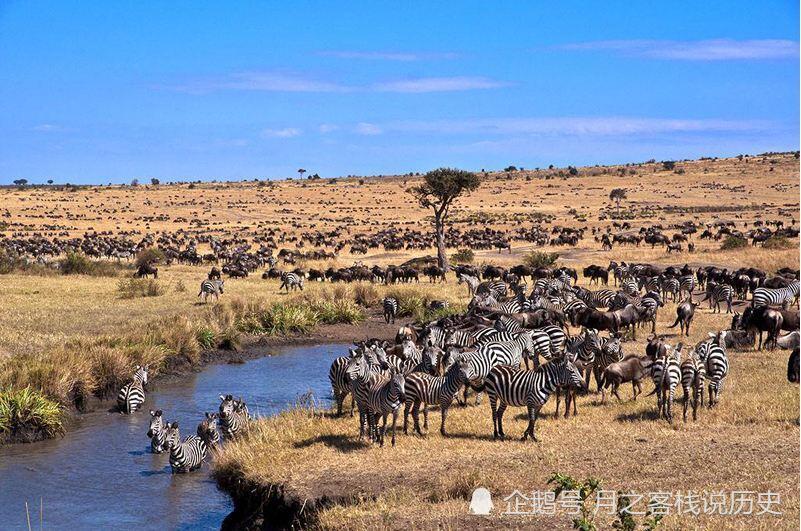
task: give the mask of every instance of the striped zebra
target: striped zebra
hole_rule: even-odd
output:
[[[219,300],[219,296],[224,293],[224,281],[220,279],[218,280],[207,280],[201,281],[200,290],[197,297],[201,297],[201,302],[205,303],[209,297],[214,297],[215,302]]]
[[[610,364],[622,361],[624,355],[622,343],[619,337],[599,337],[599,352],[596,354],[592,369],[599,392],[604,387],[603,375],[604,371]]]
[[[787,287],[774,289],[761,287],[754,290],[752,297],[752,307],[763,306],[771,306],[769,305],[781,306],[787,303],[792,303],[797,301],[799,297],[799,280],[794,280]]]
[[[166,428],[164,423],[162,410],[150,411],[151,418],[147,435],[151,440],[151,453],[159,454],[163,452],[165,448],[166,436]]]
[[[696,350],[701,361],[703,362],[708,382],[709,408],[713,407],[717,404],[719,397],[723,390],[724,380],[728,373],[729,364],[725,349],[713,340],[707,340],[696,346]]]
[[[399,305],[397,299],[393,297],[387,297],[382,300],[383,311],[383,315],[386,323],[390,324],[390,323],[394,324],[396,316],[398,312]]]
[[[369,402],[370,390],[381,381],[383,372],[376,360],[370,359],[364,350],[355,350],[351,349],[346,370],[349,379],[352,385],[352,390],[359,413],[359,430],[360,438],[364,438],[366,432],[371,439],[373,438],[372,428],[374,424],[372,420],[372,415],[369,408]]]
[[[688,357],[683,360],[680,366],[681,374],[681,381],[683,392],[683,421],[687,422],[687,413],[690,402],[692,402],[693,416],[693,421],[697,420],[697,412],[699,404],[703,406],[704,394],[704,387],[706,375],[705,363],[700,359],[699,354],[693,348],[690,352]]]
[[[220,396],[221,403],[219,407],[219,412],[220,428],[227,439],[233,439],[240,433],[247,429],[249,417],[247,407],[241,400],[237,401],[230,395]]]
[[[475,293],[478,294],[488,294],[497,300],[502,297],[506,297],[508,293],[508,286],[503,280],[493,280],[491,281],[485,281],[480,283],[476,288]]]
[[[196,432],[197,436],[201,438],[208,449],[219,447],[221,439],[218,430],[218,423],[219,415],[216,413],[205,412],[205,417],[198,425]]]
[[[608,289],[603,289],[596,291],[587,290],[586,288],[576,287],[576,296],[588,306],[594,308],[604,307],[604,308],[608,307],[610,303],[615,296],[615,291]]]
[[[732,301],[734,293],[733,287],[724,283],[719,284],[712,281],[707,282],[705,298],[703,300],[709,299],[709,308],[712,309],[714,308],[713,313],[720,313],[720,303],[725,301],[727,305],[727,309],[726,313],[732,313]]]
[[[182,443],[177,442],[178,434],[178,422],[167,423],[167,437],[166,448],[170,453],[169,461],[173,473],[181,473],[191,471],[200,468],[207,453],[207,449],[206,445],[202,439],[196,435],[187,436]]]
[[[405,376],[401,373],[391,371],[389,379],[384,379],[370,390],[368,404],[372,423],[371,432],[376,433],[379,444],[383,447],[385,435],[387,430],[387,416],[392,413],[392,436],[391,443],[394,448],[396,441],[396,432],[397,418],[401,407],[405,402]],[[382,425],[379,432],[377,422],[379,415],[382,419]]]
[[[445,347],[451,346],[470,347],[486,340],[490,337],[498,333],[498,330],[493,327],[487,327],[475,330],[454,329],[447,332],[445,339]]]
[[[677,299],[681,290],[681,283],[678,279],[671,277],[664,277],[661,281],[659,287],[662,295],[666,301],[669,295],[671,299],[674,303]]]
[[[447,333],[445,328],[438,326],[427,326],[424,330],[422,336],[423,341],[444,350]]]
[[[503,416],[507,406],[519,407],[526,406],[528,410],[528,426],[521,439],[525,440],[530,436],[536,442],[535,425],[539,412],[554,391],[562,387],[584,388],[584,383],[581,375],[573,363],[563,357],[542,365],[534,371],[525,371],[509,366],[496,366],[489,373],[486,380],[486,390],[489,398],[493,421],[494,439],[504,439]]]
[[[136,411],[143,403],[145,399],[145,392],[144,387],[147,383],[148,379],[148,366],[138,366],[137,364],[132,381],[122,387],[117,397],[117,402],[118,408],[121,413],[130,414]]]
[[[471,297],[475,295],[477,287],[480,283],[480,279],[474,276],[462,273],[456,276],[459,284],[464,283],[468,286],[468,296]]]
[[[641,322],[651,321],[652,325],[652,329],[651,334],[655,333],[658,308],[664,305],[664,303],[661,297],[657,291],[649,291],[639,300],[639,305],[646,310],[645,314],[641,317]]]
[[[686,291],[688,296],[691,296],[692,294],[698,286],[699,283],[696,277],[691,274],[683,276],[679,279],[680,286],[678,295],[681,299]]]
[[[630,276],[623,279],[621,283],[621,288],[624,293],[631,296],[639,295],[640,289],[639,283],[635,277]]]
[[[284,289],[288,292],[291,290],[293,291],[297,289],[303,292],[303,287],[304,281],[303,277],[296,273],[292,272],[287,272],[282,274],[281,279],[282,281],[279,290]]]
[[[642,283],[642,287],[644,288],[646,292],[653,291],[661,291],[661,280],[659,276],[655,276],[653,277],[649,277],[644,279]]]
[[[582,366],[585,379],[585,388],[589,388],[591,369],[596,360],[596,355],[600,353],[600,340],[597,331],[590,329],[585,329],[584,333],[567,339],[565,345],[565,350],[572,361],[578,362]]]
[[[682,379],[682,374],[680,364],[682,344],[680,342],[675,349],[668,348],[665,356],[660,358],[661,362],[658,381],[654,375],[654,383],[658,387],[659,391],[657,395],[658,407],[658,415],[665,418],[672,423],[672,406],[675,396],[675,391]]]
[[[355,398],[352,393],[352,387],[347,372],[348,358],[343,356],[334,359],[329,370],[329,380],[331,384],[333,394],[337,407],[337,416],[341,416],[343,407],[344,401],[348,394],[351,394],[351,401],[350,416],[353,416],[355,404]]]
[[[414,423],[414,430],[422,436],[419,423],[419,408],[423,405],[424,427],[428,431],[428,405],[439,404],[441,413],[441,425],[440,432],[444,437],[446,433],[446,420],[448,410],[461,387],[472,378],[472,368],[468,360],[459,359],[447,369],[444,376],[434,376],[423,373],[413,373],[408,376],[405,383],[404,434],[408,433],[408,416],[411,409]]]

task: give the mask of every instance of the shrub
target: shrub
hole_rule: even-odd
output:
[[[137,254],[135,262],[135,266],[138,268],[144,265],[158,263],[165,259],[164,253],[159,249],[155,247],[151,247],[144,249]]]
[[[364,307],[372,307],[378,304],[381,298],[376,287],[372,284],[366,283],[359,283],[353,286],[353,298],[356,303]]]
[[[785,237],[781,236],[774,236],[766,240],[763,244],[763,248],[768,249],[774,249],[774,250],[795,248],[795,244],[789,240]]]
[[[175,291],[181,293],[185,292],[187,288],[186,287],[183,281],[179,279],[175,284]]]
[[[225,329],[219,336],[218,348],[225,350],[239,350],[241,343],[241,332],[235,327],[232,326]]]
[[[473,263],[475,257],[474,252],[470,249],[461,249],[456,252],[452,254],[451,259],[454,263],[461,264],[469,264]]]
[[[549,267],[556,263],[556,262],[559,257],[559,253],[551,253],[539,251],[532,251],[523,256],[523,263],[528,266],[534,268],[545,267]]]
[[[136,278],[127,278],[125,279],[120,279],[117,286],[117,291],[122,299],[129,299],[143,297],[150,297],[163,295],[165,291],[156,279]]]
[[[721,246],[721,250],[730,250],[744,248],[748,247],[748,241],[744,238],[736,236],[728,235],[724,241]]]
[[[47,438],[53,437],[64,432],[62,420],[62,411],[60,406],[29,387],[18,390],[11,388],[0,392],[0,436],[5,437],[23,436],[28,440],[36,440],[38,434]]]
[[[216,335],[213,329],[207,326],[197,326],[195,333],[195,336],[198,343],[202,349],[207,350],[214,348],[216,344]]]
[[[76,274],[81,274],[88,275],[93,274],[94,266],[91,260],[82,253],[74,252],[70,252],[62,259],[59,262],[60,271],[65,275]]]
[[[197,364],[200,360],[201,345],[198,340],[195,328],[185,316],[176,316],[176,317],[166,320],[155,335],[153,343],[157,345],[161,345],[167,349],[168,353],[176,357],[182,357],[193,364]]]

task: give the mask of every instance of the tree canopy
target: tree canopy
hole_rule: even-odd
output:
[[[423,208],[432,208],[441,213],[445,213],[453,200],[463,194],[476,190],[480,184],[480,178],[472,172],[450,168],[440,168],[426,173],[422,183],[409,189],[410,193],[416,198]]]

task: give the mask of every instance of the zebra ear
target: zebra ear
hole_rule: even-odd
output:
[[[155,415],[161,417],[163,413],[162,410],[156,410]]]
[[[136,365],[135,370],[139,370],[141,367],[140,365]]]
[[[225,401],[225,396],[221,395],[219,395],[219,397],[221,401]]]
[[[157,416],[155,411],[151,410],[149,412],[151,416]]]
[[[180,427],[179,426],[177,421],[176,421],[171,424],[171,427],[176,428]]]

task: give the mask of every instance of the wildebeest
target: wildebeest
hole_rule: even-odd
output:
[[[675,322],[667,328],[675,328],[675,326],[679,325],[681,326],[681,330],[680,334],[689,336],[689,330],[694,314],[695,309],[698,304],[692,302],[692,298],[690,296],[687,300],[678,305],[676,309],[677,317]]]
[[[158,272],[158,268],[148,262],[139,266],[134,274],[135,278],[144,278],[151,274],[155,278],[157,278]]]
[[[767,345],[773,343],[774,345],[778,337],[778,333],[782,326],[783,320],[782,314],[778,311],[765,306],[757,306],[756,308],[752,307],[747,307],[740,318],[740,327],[745,330],[759,332],[759,345],[758,349],[762,351],[763,339],[763,332],[768,332],[768,337],[765,343]],[[736,323],[736,316],[732,323]]]

